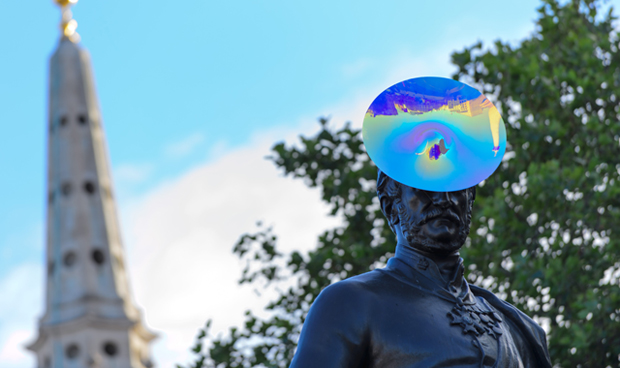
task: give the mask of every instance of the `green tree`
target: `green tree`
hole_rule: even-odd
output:
[[[319,238],[317,248],[305,255],[295,252],[288,256],[285,267],[279,266],[278,259],[284,256],[276,250],[277,238],[269,228],[263,228],[257,233],[243,235],[232,250],[241,257],[252,261],[243,272],[240,283],[250,283],[262,281],[268,285],[293,277],[297,284],[281,294],[279,298],[266,307],[274,314],[267,320],[258,319],[248,311],[244,329],[231,329],[230,336],[224,339],[213,339],[211,348],[206,348],[204,341],[208,335],[208,327],[201,329],[197,343],[193,350],[197,355],[196,362],[190,367],[248,367],[260,365],[267,367],[288,367],[292,358],[302,324],[311,304],[323,288],[333,282],[368,271],[378,262],[385,263],[395,248],[395,240],[380,211],[375,190],[376,168],[369,159],[364,149],[359,130],[354,130],[348,125],[334,133],[329,127],[327,119],[320,119],[321,131],[312,138],[301,137],[301,147],[286,147],[284,143],[275,144],[270,159],[286,173],[305,180],[309,186],[322,188],[322,199],[331,206],[331,215],[341,215],[345,220],[342,226],[325,231]]]
[[[472,219],[472,230],[462,253],[468,267],[467,277],[470,282],[488,288],[548,326],[550,351],[553,363],[562,367],[618,367],[620,355],[620,242],[614,231],[620,220],[620,56],[612,11],[601,14],[602,3],[594,0],[545,0],[538,10],[537,28],[531,36],[515,46],[498,40],[487,50],[479,43],[452,55],[452,62],[459,68],[454,78],[476,86],[495,102],[506,122],[508,142],[506,158],[498,170],[479,186]],[[384,263],[394,250],[394,239],[379,210],[374,185],[376,170],[365,153],[360,132],[347,126],[335,132],[322,118],[320,133],[311,137],[301,137],[300,147],[275,144],[271,160],[287,174],[305,180],[309,186],[322,188],[322,199],[331,206],[332,215],[343,215],[343,225],[326,231],[319,237],[317,248],[307,254],[296,252],[286,256],[286,267],[279,262],[284,256],[277,251],[277,238],[268,227],[241,237],[233,252],[252,261],[242,276],[241,283],[265,282],[268,286],[292,277],[297,282],[266,307],[273,315],[264,321],[247,312],[245,327],[230,330],[230,337],[207,340],[209,327],[202,329],[194,350],[198,360],[190,367],[287,367],[290,363],[305,315],[320,291],[332,282],[365,272]]]
[[[550,322],[549,347],[553,362],[563,367],[596,367],[617,366],[620,354],[620,296],[617,277],[620,266],[620,240],[614,233],[620,218],[620,189],[618,177],[620,168],[620,105],[620,56],[612,11],[600,15],[598,1],[572,1],[563,6],[555,1],[548,1],[540,8],[536,34],[516,47],[497,41],[491,51],[483,51],[480,43],[453,55],[453,62],[460,68],[457,77],[479,86],[485,94],[494,95],[506,118],[510,149],[514,156],[481,186],[472,228],[477,230],[466,252],[468,262],[478,267],[470,269],[469,279],[480,282],[485,276],[492,277],[491,290],[507,294],[507,300],[528,313]]]

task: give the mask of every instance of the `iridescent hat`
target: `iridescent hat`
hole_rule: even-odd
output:
[[[371,104],[365,115],[362,133],[367,152],[379,169],[395,180],[408,186],[429,191],[446,192],[462,190],[476,185],[490,176],[500,164],[506,148],[506,131],[504,123],[496,107],[477,90],[456,80],[438,77],[421,77],[407,80],[396,84],[383,91]]]

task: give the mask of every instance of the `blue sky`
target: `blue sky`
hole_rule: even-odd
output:
[[[256,153],[264,156],[266,147],[278,140],[309,132],[317,117],[330,114],[337,123],[350,119],[358,127],[368,104],[385,88],[403,79],[426,75],[451,76],[450,53],[481,40],[487,45],[497,39],[515,43],[532,33],[539,1],[322,1],[302,2],[280,1],[246,1],[224,2],[190,0],[178,3],[158,0],[118,1],[81,1],[72,9],[84,47],[90,50],[125,234],[139,243],[142,235],[129,227],[142,206],[202,169],[217,166],[229,158],[258,146]],[[47,61],[57,42],[60,12],[52,2],[6,1],[0,3],[2,56],[0,60],[0,170],[4,174],[0,184],[0,282],[9,285],[20,266],[31,265],[33,272],[25,282],[34,290],[28,299],[40,303],[42,275],[36,265],[43,264],[47,85]],[[18,354],[2,360],[12,331],[34,329],[42,305],[35,306],[31,315],[15,314],[14,319],[26,319],[18,326],[0,318],[0,366],[21,366],[25,360]],[[246,166],[232,162],[225,169],[236,174]],[[10,314],[19,306],[0,305],[0,310]],[[228,253],[232,243],[224,247]]]
[[[157,167],[148,185],[154,185],[165,177],[177,174],[204,159],[204,152],[218,143],[231,147],[243,145],[253,133],[269,127],[287,125],[300,115],[327,113],[325,107],[339,102],[384,78],[386,71],[381,69],[402,55],[421,57],[446,44],[463,47],[478,40],[517,39],[531,30],[538,1],[505,2],[500,8],[493,1],[447,2],[399,1],[377,3],[362,1],[351,2],[315,1],[302,5],[287,1],[239,2],[185,1],[182,5],[153,1],[82,1],[73,10],[83,44],[91,52],[113,166],[128,162],[138,164],[156,161]],[[0,59],[0,121],[4,127],[0,142],[2,172],[11,172],[14,179],[0,183],[1,193],[12,193],[0,202],[12,215],[1,220],[0,234],[28,222],[38,221],[42,215],[45,135],[47,59],[56,44],[59,12],[51,0],[35,5],[28,2],[7,1],[0,5],[1,12],[9,16],[0,24],[6,56]],[[202,134],[201,150],[181,161],[162,160],[162,148],[171,142],[183,140],[194,134]]]

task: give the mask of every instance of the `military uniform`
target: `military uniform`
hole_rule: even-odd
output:
[[[334,284],[324,289],[311,308],[303,327],[297,351],[290,368],[318,367],[322,368],[351,367],[411,368],[416,367],[490,367],[507,368],[536,367],[551,368],[544,331],[532,320],[514,307],[484,289],[469,285],[463,277],[464,269],[462,259],[458,258],[457,270],[452,280],[444,280],[437,265],[430,259],[415,251],[399,246],[395,257],[389,260],[386,268],[372,271]]]

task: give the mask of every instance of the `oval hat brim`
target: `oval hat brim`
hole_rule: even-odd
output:
[[[494,104],[473,87],[452,79],[437,77],[421,77],[407,80],[396,84],[383,91],[371,104],[364,117],[362,133],[367,152],[375,164],[386,174],[395,180],[411,187],[430,191],[447,192],[462,190],[476,185],[490,176],[501,163],[506,147],[506,131],[504,122]]]

